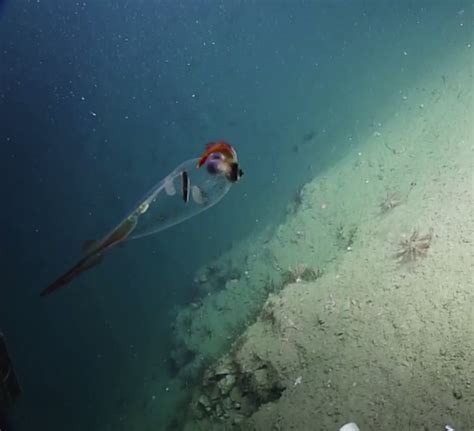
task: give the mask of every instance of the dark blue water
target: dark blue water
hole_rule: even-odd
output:
[[[165,386],[171,341],[171,309],[193,299],[192,277],[197,268],[244,238],[250,238],[263,228],[283,219],[288,201],[302,183],[326,170],[363,137],[353,134],[361,111],[378,123],[389,117],[392,92],[423,74],[423,64],[443,49],[432,36],[454,28],[459,11],[471,7],[467,1],[413,1],[397,2],[349,1],[97,1],[3,1],[0,7],[0,194],[2,199],[0,249],[1,266],[0,329],[5,333],[24,392],[11,414],[18,430],[105,430],[107,424],[119,424],[131,401],[141,399],[145,379]],[[42,300],[38,292],[76,260],[83,240],[100,236],[117,223],[145,191],[183,161],[200,155],[206,141],[225,139],[236,145],[246,176],[217,207],[179,226],[114,251],[101,266],[79,278],[59,294]],[[164,413],[158,408],[155,414],[156,424]]]

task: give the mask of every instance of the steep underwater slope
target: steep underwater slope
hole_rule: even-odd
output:
[[[187,430],[233,429],[274,430],[336,429],[346,422],[356,421],[362,429],[442,429],[446,423],[458,429],[472,429],[474,400],[472,351],[474,344],[474,293],[473,289],[474,195],[473,161],[474,157],[472,59],[464,49],[444,70],[436,70],[422,83],[402,94],[397,115],[389,122],[376,128],[371,139],[322,178],[317,178],[304,189],[304,205],[279,231],[279,235],[268,244],[277,257],[289,252],[281,246],[299,237],[297,262],[321,264],[318,250],[326,245],[330,256],[334,251],[334,241],[339,239],[340,254],[325,265],[325,273],[314,282],[289,284],[280,292],[269,297],[256,323],[250,326],[222,359],[207,371],[192,404]],[[415,229],[422,236],[433,232],[424,247],[426,252],[405,260],[395,258]],[[385,205],[388,193],[398,196],[394,205]],[[333,232],[332,244],[326,232]]]

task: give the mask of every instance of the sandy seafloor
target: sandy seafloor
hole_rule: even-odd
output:
[[[168,387],[170,419],[176,411],[176,403],[182,398],[179,413],[168,429],[205,430],[336,430],[343,424],[354,420],[362,430],[443,430],[447,423],[459,431],[474,430],[474,325],[473,216],[474,162],[472,47],[461,47],[439,62],[439,66],[410,88],[400,89],[391,119],[383,124],[362,118],[359,131],[365,139],[328,171],[306,184],[283,224],[269,228],[257,238],[248,239],[195,276],[203,294],[202,299],[177,313],[176,347],[172,354],[180,371]],[[401,241],[417,229],[421,236],[433,232],[428,252],[413,262],[399,262],[395,257]],[[282,274],[299,263],[323,273],[313,282],[282,283]],[[146,413],[138,410],[130,415],[129,429],[157,429]],[[388,192],[395,195],[396,205],[384,213],[380,207]],[[198,382],[191,401],[183,396]],[[200,373],[206,367],[204,379]]]

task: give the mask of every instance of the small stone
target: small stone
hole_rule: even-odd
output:
[[[220,392],[222,395],[226,395],[230,392],[234,385],[236,380],[234,375],[232,374],[228,374],[218,382],[217,385],[219,388]]]
[[[244,419],[243,416],[239,415],[240,416],[235,416],[233,420],[233,423],[237,425],[242,423],[243,419]]]
[[[224,411],[221,405],[220,404],[216,404],[215,411],[215,412],[218,417],[222,417],[224,412]]]
[[[453,394],[454,398],[458,400],[462,399],[463,395],[460,389],[458,388],[454,388],[453,390]]]
[[[222,399],[222,405],[225,411],[232,409],[233,405],[233,404],[230,398],[229,397]]]
[[[207,396],[203,394],[199,397],[198,402],[198,404],[205,408],[207,410],[209,409],[210,411],[210,402]]]
[[[233,386],[235,387],[231,390],[229,397],[234,403],[240,404],[241,398],[241,394],[237,386]]]

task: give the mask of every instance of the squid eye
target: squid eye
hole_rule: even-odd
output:
[[[206,166],[208,173],[213,174],[217,174],[219,171],[219,167],[220,159],[212,159],[207,162]]]
[[[223,160],[224,158],[223,154],[218,152],[214,153],[212,153],[209,157],[210,160]]]

